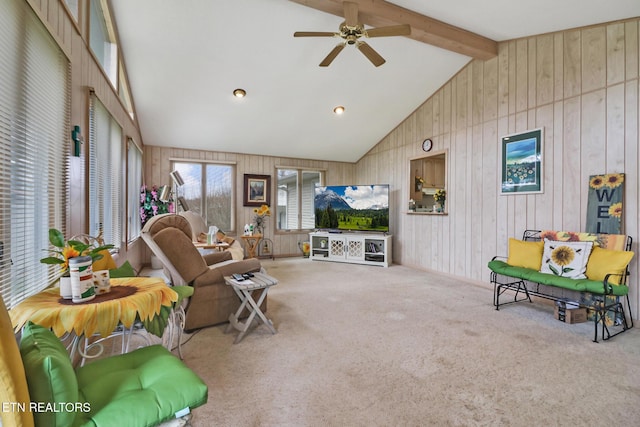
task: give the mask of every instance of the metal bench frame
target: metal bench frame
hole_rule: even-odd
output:
[[[604,280],[605,293],[600,294],[590,293],[594,298],[592,303],[587,307],[595,311],[594,324],[594,342],[598,343],[598,325],[601,324],[601,338],[605,341],[634,327],[633,318],[629,315],[628,320],[624,302],[625,299],[628,313],[632,312],[628,293],[623,297],[616,298],[616,302],[608,303],[606,297],[612,294],[605,292],[611,286],[607,282],[608,275]],[[525,301],[533,303],[532,296],[555,301],[563,300],[562,298],[551,294],[545,289],[552,286],[515,278],[496,273],[492,271],[489,278],[494,287],[493,304],[498,311],[500,306]],[[614,332],[610,328],[606,323],[606,312],[612,312],[615,319],[621,319],[620,329]],[[522,241],[540,241],[540,230],[524,230]],[[513,300],[500,303],[500,296],[507,291],[514,292]],[[628,286],[629,269],[627,266],[621,285]],[[631,250],[632,238],[628,235],[625,250]],[[507,258],[496,256],[492,260]]]

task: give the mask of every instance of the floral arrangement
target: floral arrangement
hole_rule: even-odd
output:
[[[446,199],[446,191],[443,189],[438,189],[433,196],[435,201],[440,204],[444,204],[444,203]]]
[[[264,229],[266,225],[264,218],[271,215],[270,208],[268,205],[264,204],[258,208],[254,208],[253,211],[255,214],[254,221],[255,227],[255,231],[259,234],[263,234]]]
[[[115,247],[112,245],[100,245],[96,247],[89,243],[85,243],[77,240],[73,240],[65,241],[63,234],[58,230],[53,228],[49,230],[49,242],[56,249],[44,249],[53,255],[41,259],[40,262],[46,264],[59,264],[61,268],[61,276],[69,276],[69,259],[81,256],[90,256],[93,262],[100,259],[104,256],[99,252]]]
[[[170,212],[170,203],[161,201],[159,198],[159,188],[155,185],[149,188],[145,185],[142,185],[140,193],[140,211],[141,225],[143,226],[152,216]]]

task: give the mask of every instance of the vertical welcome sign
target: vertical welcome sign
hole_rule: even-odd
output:
[[[595,233],[599,233],[622,234],[622,228],[623,196],[624,190],[624,173],[617,174],[591,175],[589,181],[589,187],[587,213],[586,232]]]

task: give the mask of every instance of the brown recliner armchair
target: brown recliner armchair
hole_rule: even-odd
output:
[[[231,287],[225,284],[224,277],[236,273],[257,272],[261,270],[261,263],[256,258],[234,261],[229,252],[217,252],[203,256],[193,244],[191,228],[188,221],[180,215],[170,214],[153,216],[145,225],[141,233],[144,240],[152,251],[162,262],[173,285],[191,285],[195,290],[186,307],[185,331],[227,322],[230,315],[240,307],[239,299]],[[266,312],[266,298],[261,309]]]

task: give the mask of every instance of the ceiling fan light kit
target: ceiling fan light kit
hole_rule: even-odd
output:
[[[343,39],[322,61],[318,66],[325,67],[329,66],[346,45],[355,45],[358,50],[364,54],[371,63],[377,67],[385,63],[385,59],[380,55],[369,45],[359,38],[365,37],[368,38],[407,35],[411,35],[411,27],[406,24],[396,25],[369,29],[365,29],[363,25],[358,22],[358,4],[353,2],[345,1],[343,4],[343,8],[345,20],[339,27],[339,32],[295,32],[293,37],[337,37]]]

